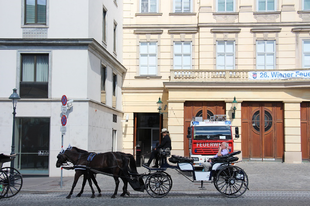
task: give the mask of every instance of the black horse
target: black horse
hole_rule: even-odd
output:
[[[93,171],[113,176],[116,185],[114,193],[112,196],[113,199],[116,196],[119,184],[119,177],[123,180],[124,184],[122,196],[131,194],[127,190],[128,185],[128,181],[130,178],[129,173],[137,173],[134,159],[132,155],[119,152],[109,152],[96,154],[94,153],[82,153],[77,150],[70,148],[61,153],[57,156],[58,160],[56,164],[58,167],[63,163],[68,161],[73,163],[75,165],[81,165],[91,169]],[[74,186],[71,190],[73,191]],[[73,193],[71,193],[71,191],[69,195]]]
[[[77,195],[77,197],[80,197],[82,194],[83,193],[86,182],[87,180],[88,182],[92,192],[92,194],[91,198],[93,198],[95,197],[95,193],[93,188],[92,185],[92,181],[93,181],[98,190],[98,197],[102,196],[101,195],[101,190],[96,180],[95,173],[88,168],[84,167],[74,167],[69,169],[75,169],[75,172],[74,181],[72,185],[72,188],[69,194],[66,198],[69,199],[73,193],[73,191],[81,175],[83,175],[83,181],[81,190]],[[76,147],[72,147],[71,150],[80,153],[84,153],[84,154],[88,153],[88,151],[80,149]],[[62,163],[57,161],[56,166],[57,167],[59,167],[63,164],[68,162],[62,162]]]

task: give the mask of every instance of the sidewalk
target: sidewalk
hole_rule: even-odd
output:
[[[310,177],[309,173],[310,169],[310,163],[293,164],[274,162],[240,162],[235,165],[243,169],[247,173],[249,180],[249,187],[250,191],[310,191]],[[61,189],[60,184],[60,177],[24,177],[23,187],[22,187],[21,192],[26,193],[41,193],[58,192],[67,194],[71,189],[73,181],[73,177],[63,177],[63,185]],[[184,192],[197,193],[201,192],[199,188],[200,186],[200,182],[192,182],[190,181],[173,169],[168,169],[166,172],[171,175],[173,185],[170,193],[175,192]],[[114,179],[111,177],[103,175],[97,175],[97,180],[102,192],[102,193],[114,191],[115,186]],[[216,191],[214,185],[209,183],[204,183],[205,190]],[[82,182],[82,178],[80,178],[75,189],[73,194],[76,195],[80,190]],[[142,167],[138,167],[138,171],[140,174],[144,173],[148,173],[148,170]],[[87,182],[83,193],[90,193],[90,188]],[[121,180],[120,182],[118,195],[121,194],[123,184]],[[135,191],[129,186],[127,187],[131,194],[140,193]],[[93,183],[96,194],[97,190]]]

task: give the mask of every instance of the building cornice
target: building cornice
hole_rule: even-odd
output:
[[[164,91],[164,87],[128,87],[124,86],[126,87],[122,87],[122,92],[125,93],[142,93],[140,92],[144,93],[146,92],[149,93],[156,92],[160,92],[160,93]]]
[[[305,26],[303,27],[298,27],[292,28],[292,32],[310,32],[310,27],[309,26]]]
[[[277,32],[281,32],[282,29],[281,28],[269,27],[262,27],[260,28],[254,28],[250,30],[252,33],[261,33],[268,32],[272,32],[276,33]]]
[[[36,104],[45,103],[57,103],[61,104],[61,98],[44,99],[36,98],[22,98],[18,100],[18,101],[19,104],[24,103],[38,103]],[[107,105],[96,101],[91,99],[72,99],[74,100],[73,105],[74,107],[74,103],[93,103],[102,106],[106,108],[114,111],[120,113],[124,113],[123,111],[116,109],[112,107],[108,106]],[[12,100],[8,98],[0,98],[0,102],[5,102],[12,103]]]
[[[6,38],[0,38],[0,50],[4,49],[7,50],[9,46],[10,47],[22,46],[41,47],[51,46],[82,47],[87,47],[99,53],[99,54],[108,58],[114,66],[118,68],[121,72],[121,73],[125,73],[127,70],[118,60],[93,38],[68,39],[28,39],[20,38],[22,39],[13,38],[15,39],[10,38],[4,39]]]
[[[213,33],[240,33],[241,29],[237,28],[216,28],[214,29],[210,29],[210,32]]]
[[[134,34],[162,34],[163,32],[163,30],[159,30],[145,29],[136,29],[138,30],[134,30]]]
[[[309,22],[266,22],[262,23],[258,22],[252,23],[206,23],[186,24],[123,24],[123,29],[152,29],[156,30],[163,29],[174,29],[195,28],[204,27],[215,28],[219,28],[223,27],[230,28],[235,27],[233,28],[246,27],[250,27],[254,28],[261,27],[270,27],[268,28],[275,27],[305,27],[309,26]]]
[[[163,83],[165,88],[169,90],[170,89],[233,89],[231,88],[238,89],[276,89],[297,88],[310,88],[310,81],[296,82],[252,82],[246,81],[248,82],[165,82]]]
[[[196,27],[192,27],[194,28],[187,28],[179,29],[181,28],[177,29],[169,29],[168,32],[170,34],[178,34],[182,33],[189,34],[194,34],[198,32],[198,28]]]

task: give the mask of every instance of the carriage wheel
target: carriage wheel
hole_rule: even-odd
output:
[[[4,173],[1,169],[0,167],[0,199],[2,198],[7,194],[9,186],[9,179],[5,171]]]
[[[172,180],[170,176],[170,175],[165,172],[155,172],[157,173],[150,174],[146,180],[146,190],[149,195],[156,198],[160,198],[165,196],[168,194],[172,187]]]
[[[222,194],[228,197],[238,197],[245,193],[249,186],[248,177],[244,170],[236,166],[228,166],[223,168],[217,173],[216,178],[214,181],[214,184],[217,190]]]
[[[23,184],[23,180],[22,176],[18,170],[14,168],[10,167],[3,167],[2,170],[8,177],[9,181],[9,185],[7,193],[3,196],[6,198],[12,197],[13,196],[17,194],[21,189]]]

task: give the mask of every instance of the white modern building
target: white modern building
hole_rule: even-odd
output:
[[[91,151],[102,152],[122,149],[122,119],[123,119],[121,90],[126,69],[122,64],[122,0],[71,0],[67,1],[59,0],[0,0],[0,143],[0,153],[11,154],[13,114],[12,101],[8,99],[15,87],[20,97],[16,108],[15,141],[15,149],[16,157],[14,166],[24,174],[42,174],[52,176],[60,176],[60,169],[55,167],[57,155],[61,149],[63,135],[63,144],[65,148],[70,144]],[[61,107],[61,99],[64,94],[69,100],[73,100],[72,108],[62,114]],[[67,119],[66,125],[62,127],[61,120],[62,115],[66,115]],[[63,175],[71,175],[68,171]]]

